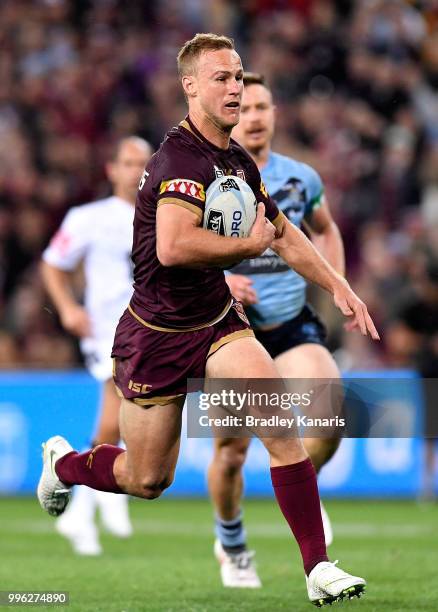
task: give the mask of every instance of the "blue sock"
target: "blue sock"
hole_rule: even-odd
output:
[[[227,521],[221,519],[216,514],[215,521],[215,534],[220,541],[224,550],[227,552],[233,552],[237,553],[246,549],[246,532],[243,526],[243,517],[242,512],[240,512],[234,519]]]

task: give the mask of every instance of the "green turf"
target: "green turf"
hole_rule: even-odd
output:
[[[259,571],[264,585],[261,590],[249,591],[224,590],[220,585],[217,565],[212,555],[211,511],[207,501],[162,499],[152,502],[133,501],[131,505],[136,535],[127,541],[119,541],[109,536],[102,536],[105,554],[99,558],[76,558],[70,551],[69,544],[53,532],[53,520],[42,512],[34,499],[0,499],[0,590],[67,590],[70,594],[70,606],[50,609],[84,612],[88,611],[241,612],[309,611],[315,608],[308,603],[298,551],[274,503],[269,500],[245,501],[246,519],[251,545],[256,549]],[[403,502],[361,502],[327,501],[326,506],[334,523],[335,541],[330,550],[331,559],[340,559],[341,567],[365,577],[369,584],[365,598],[333,605],[345,611],[438,611],[438,506]]]

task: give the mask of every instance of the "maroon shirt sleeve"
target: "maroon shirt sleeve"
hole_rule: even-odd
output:
[[[257,199],[257,202],[263,202],[266,208],[265,213],[266,218],[270,221],[273,222],[279,217],[280,213],[279,209],[274,201],[268,193],[264,184],[260,176],[260,185],[258,191],[253,189]]]
[[[157,192],[157,206],[165,204],[170,198],[180,200],[182,206],[190,210],[202,218],[206,197],[205,193],[208,176],[205,170],[205,165],[188,147],[180,146],[174,141],[169,140],[166,144],[161,156],[160,162],[157,168],[155,177]]]

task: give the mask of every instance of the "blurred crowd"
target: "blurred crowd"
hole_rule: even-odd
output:
[[[2,0],[0,8],[0,367],[67,367],[79,361],[76,343],[63,332],[42,287],[38,272],[40,254],[69,207],[109,194],[103,165],[115,141],[126,134],[138,134],[158,147],[166,131],[181,120],[187,111],[177,78],[175,57],[181,44],[199,30],[231,35],[247,69],[263,73],[274,91],[278,113],[275,149],[311,164],[321,173],[333,212],[345,240],[350,281],[366,302],[384,337],[377,346],[355,334],[344,334],[341,320],[318,291],[311,294],[324,312],[331,331],[330,342],[343,368],[405,367],[426,351],[438,351],[438,0],[137,0],[131,3],[113,0]],[[409,318],[406,314],[418,301],[426,305],[427,316]]]

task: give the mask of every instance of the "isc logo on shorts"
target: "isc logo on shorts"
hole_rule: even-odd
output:
[[[140,393],[144,394],[148,392],[148,390],[152,388],[152,385],[147,384],[137,383],[129,379],[128,388],[136,393]]]
[[[206,228],[212,231],[219,235],[225,236],[224,212],[212,209],[208,211],[207,223]]]

